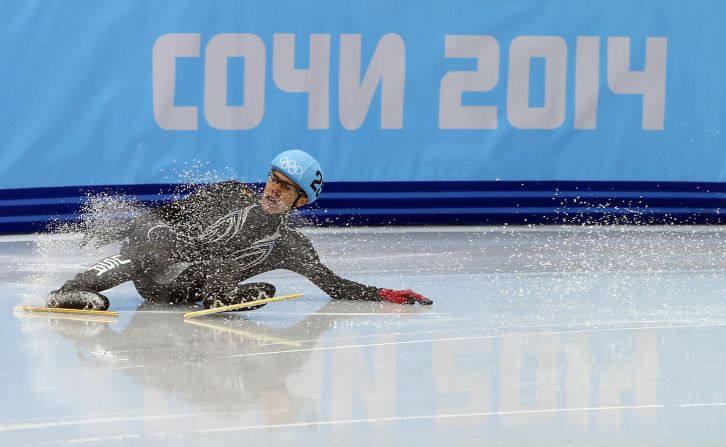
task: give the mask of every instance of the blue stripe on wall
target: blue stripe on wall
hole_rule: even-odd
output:
[[[681,224],[726,223],[720,209],[726,209],[726,183],[652,182],[561,182],[555,181],[511,182],[348,182],[326,183],[323,198],[300,213],[317,225],[495,224],[579,224],[586,223]],[[166,184],[15,189],[0,190],[0,234],[46,231],[50,221],[65,222],[77,220],[81,206],[91,196],[99,194],[131,197],[147,206],[157,206],[192,190],[195,186]]]

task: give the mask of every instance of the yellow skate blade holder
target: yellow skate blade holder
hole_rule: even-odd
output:
[[[184,318],[192,318],[200,316],[238,310],[269,303],[279,301],[298,298],[304,295],[299,293],[297,294],[292,294],[257,300],[236,304],[197,311],[188,312],[184,314]]]
[[[36,307],[32,306],[19,305],[14,307],[13,312],[27,312],[50,313],[74,314],[78,315],[95,316],[118,317],[120,313],[113,311],[87,310],[63,308]]]

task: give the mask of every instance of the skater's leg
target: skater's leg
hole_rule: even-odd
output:
[[[130,280],[137,271],[133,262],[122,255],[115,255],[98,261],[91,269],[76,275],[73,279],[68,281],[59,289],[49,294],[47,303],[48,307],[62,308],[105,310],[109,307],[109,300],[99,292],[109,289]]]
[[[168,271],[164,272],[168,278],[162,278],[160,274],[154,277],[144,276],[138,277],[133,280],[135,287],[139,294],[147,300],[151,302],[170,304],[183,303],[194,303],[202,300],[202,289],[205,277],[205,269],[202,263],[180,263],[169,266]]]
[[[195,263],[180,263],[172,265],[164,272],[154,277],[144,276],[132,280],[139,294],[149,301],[169,304],[203,302],[206,308],[223,306],[272,297],[275,293],[275,287],[271,284],[261,282],[257,283],[240,284],[239,281],[245,277],[240,274],[237,263],[222,261],[204,261]],[[181,267],[180,272],[173,271]],[[166,280],[161,280],[163,276],[167,276]],[[252,310],[263,306],[255,306]],[[173,281],[167,278],[173,276]]]
[[[246,278],[238,263],[234,261],[211,261],[206,264],[207,270],[204,284],[202,291],[204,308],[212,308],[242,303],[274,296],[276,290],[274,285],[263,282],[240,284]],[[263,305],[251,307],[247,310],[259,309]]]
[[[115,255],[99,261],[90,269],[77,275],[74,279],[67,281],[60,289],[49,293],[48,306],[83,309],[107,309],[109,305],[107,298],[99,293],[128,281],[152,276],[166,268],[180,256],[180,239],[168,225],[146,219],[141,219],[135,230],[123,244],[119,255]]]

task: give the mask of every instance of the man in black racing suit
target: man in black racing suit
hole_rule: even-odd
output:
[[[309,239],[291,225],[288,211],[316,200],[322,188],[322,174],[318,162],[307,153],[297,150],[280,153],[272,162],[270,175],[260,198],[240,182],[230,181],[206,185],[182,199],[144,213],[136,219],[124,235],[120,253],[102,260],[49,294],[48,307],[106,310],[110,302],[101,292],[128,281],[132,281],[140,295],[149,301],[194,303],[201,300],[206,309],[270,297],[275,294],[275,286],[267,283],[242,283],[251,277],[275,269],[287,269],[305,276],[332,298],[353,300],[386,301],[402,304],[432,304],[430,300],[410,290],[389,290],[365,285],[340,277],[322,264]]]

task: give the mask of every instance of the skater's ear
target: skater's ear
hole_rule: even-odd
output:
[[[309,199],[307,197],[303,192],[293,204],[293,208],[299,208],[307,204]]]

